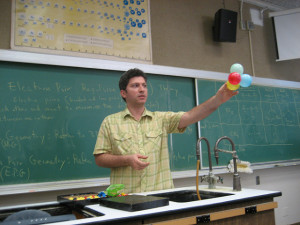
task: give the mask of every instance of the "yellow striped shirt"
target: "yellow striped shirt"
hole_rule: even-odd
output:
[[[124,184],[126,193],[146,192],[149,191],[173,188],[174,187],[170,169],[168,146],[168,133],[183,133],[185,129],[178,129],[180,119],[184,112],[152,112],[145,109],[140,121],[134,119],[127,108],[125,110],[115,114],[110,115],[104,119],[100,128],[93,154],[107,153],[117,155],[126,155],[138,153],[149,157],[145,160],[151,164],[143,170],[134,170],[129,166],[125,167],[111,168],[110,180],[111,184]]]

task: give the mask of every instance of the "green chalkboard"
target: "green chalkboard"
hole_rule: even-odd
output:
[[[228,136],[234,141],[238,156],[241,160],[248,161],[252,163],[259,163],[300,159],[300,89],[290,89],[253,85],[247,88],[239,88],[239,94],[224,104],[215,112],[205,119],[201,121],[201,135],[208,138],[213,149],[218,138],[224,136]],[[197,79],[199,103],[203,101],[216,92],[224,82]],[[231,157],[230,154],[220,153],[220,165],[226,165]],[[227,149],[232,149],[228,141],[224,140],[220,144],[220,148]],[[206,148],[203,152],[203,160],[204,166],[208,166],[207,153]],[[215,166],[215,159],[212,160]]]
[[[0,185],[17,184],[85,179],[89,178],[108,177],[110,171],[96,166],[92,155],[98,131],[105,116],[123,110],[125,105],[120,96],[118,86],[119,77],[124,72],[80,68],[76,68],[7,62],[0,62],[0,174]],[[149,74],[148,84],[149,97],[146,107],[153,111],[187,111],[195,105],[194,80],[190,78],[163,76]],[[195,149],[197,136],[196,125],[189,127],[185,133],[173,135],[170,142],[171,169],[175,171],[191,169],[195,167]]]

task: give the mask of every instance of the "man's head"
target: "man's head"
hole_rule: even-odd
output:
[[[119,88],[121,92],[123,91],[127,92],[127,87],[129,83],[131,78],[138,77],[142,77],[144,80],[146,84],[147,80],[147,77],[145,73],[142,70],[135,68],[127,71],[122,75],[119,81]],[[123,97],[122,97],[125,102],[126,102],[126,99]]]

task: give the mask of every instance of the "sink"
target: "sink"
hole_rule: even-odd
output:
[[[165,197],[169,198],[169,201],[180,202],[184,202],[197,201],[198,199],[196,190],[181,190],[179,191],[167,192],[155,194],[148,195],[150,196]],[[234,194],[218,192],[205,191],[201,191],[199,192],[200,194],[201,200],[210,199],[232,195]]]

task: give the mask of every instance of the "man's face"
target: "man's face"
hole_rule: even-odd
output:
[[[126,103],[132,105],[144,105],[146,102],[148,94],[147,88],[147,84],[144,78],[142,77],[134,77],[130,79],[128,84],[126,88],[126,90],[121,90],[121,93],[122,97],[126,99]]]

